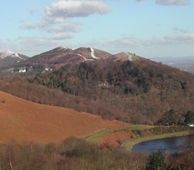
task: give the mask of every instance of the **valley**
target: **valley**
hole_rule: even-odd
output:
[[[115,168],[124,166],[133,169],[136,167],[143,167],[146,163],[147,155],[133,152],[133,148],[140,143],[156,139],[161,139],[176,137],[183,137],[193,133],[194,114],[193,109],[193,88],[194,76],[189,73],[136,55],[132,53],[124,52],[113,54],[100,50],[92,48],[86,48],[82,47],[74,50],[59,47],[30,58],[26,58],[19,61],[14,59],[18,58],[19,54],[13,53],[8,58],[14,61],[1,68],[0,75],[0,154],[1,158],[6,158],[7,150],[11,149],[11,155],[20,159],[10,158],[15,167],[19,163],[18,168],[23,162],[22,155],[28,154],[32,156],[35,155],[45,161],[41,166],[33,157],[28,158],[34,163],[32,165],[28,162],[25,166],[36,167],[51,167],[55,166],[64,168],[64,165],[73,170],[78,167],[78,169],[87,167],[102,167],[103,165],[105,169],[112,164]],[[118,156],[123,158],[117,164],[113,164]],[[2,166],[9,165],[5,159]],[[102,166],[99,162],[107,160]],[[134,163],[133,159],[137,160],[138,164]],[[103,155],[102,159],[98,154]],[[79,162],[84,160],[84,164]],[[130,164],[122,162],[130,162]],[[54,156],[47,155],[48,153]],[[94,157],[90,158],[92,154]]]
[[[1,23],[0,32],[0,170],[194,170],[194,55],[193,46],[194,40],[193,9],[194,1],[190,0],[129,0],[125,1],[107,0],[39,0],[35,1],[0,1],[0,19]]]

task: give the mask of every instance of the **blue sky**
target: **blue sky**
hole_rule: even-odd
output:
[[[59,46],[72,48],[76,48],[81,46],[99,48],[114,53],[122,51],[129,51],[150,58],[173,56],[181,57],[194,55],[193,47],[194,39],[194,21],[193,14],[194,2],[190,0],[105,0],[35,0],[31,1],[17,0],[1,0],[0,11],[0,19],[1,23],[0,32],[0,52],[8,49],[26,54],[31,56]]]

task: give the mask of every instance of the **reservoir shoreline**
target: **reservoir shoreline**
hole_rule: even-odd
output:
[[[184,130],[186,131],[175,132],[171,133],[167,133],[156,135],[147,136],[143,137],[135,138],[136,139],[131,139],[123,143],[122,146],[123,147],[128,150],[131,151],[132,151],[132,148],[137,144],[144,142],[153,140],[162,139],[176,137],[187,136],[192,134],[193,133],[189,130]]]

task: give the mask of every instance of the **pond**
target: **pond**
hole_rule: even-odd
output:
[[[148,152],[147,153],[159,151],[163,152],[172,153],[179,153],[187,149],[190,149],[192,144],[192,141],[194,141],[194,136],[192,135],[187,136],[175,137],[174,137],[162,139],[159,139],[142,142],[138,144],[134,145],[133,149],[132,147],[132,152],[140,153],[144,152],[144,153]]]

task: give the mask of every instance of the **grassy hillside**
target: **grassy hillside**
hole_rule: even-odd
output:
[[[98,116],[93,115],[88,113],[80,112],[70,109],[53,106],[42,105],[38,104],[19,98],[13,96],[3,92],[0,92],[0,143],[5,143],[13,140],[17,142],[36,142],[40,143],[59,142],[70,136],[76,136],[81,137],[98,130],[105,128],[115,128],[124,127],[127,125],[121,122],[115,121],[105,120]]]

